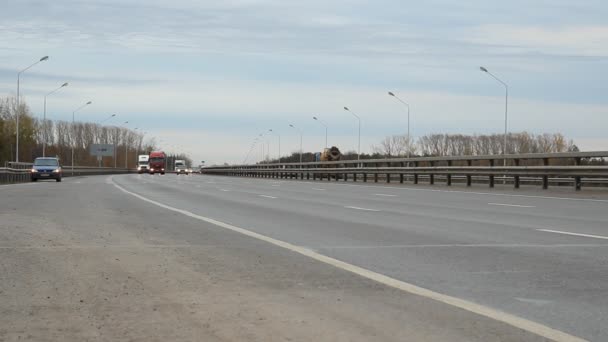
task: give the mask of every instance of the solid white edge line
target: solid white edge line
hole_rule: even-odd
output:
[[[488,205],[499,206],[513,207],[526,208],[534,208],[537,206],[521,205],[512,204],[496,203],[487,203]]]
[[[502,322],[512,326],[555,341],[566,341],[581,342],[586,340],[529,320],[469,301],[436,292],[402,281],[320,254],[308,249],[241,228],[219,221],[192,213],[188,211],[172,207],[150,199],[129,191],[117,184],[109,176],[109,181],[118,189],[125,193],[147,202],[174,212],[227,229],[283,248],[335,267],[391,287],[416,295],[424,297]]]
[[[585,237],[608,240],[608,236],[603,236],[587,234],[570,232],[553,230],[547,229],[537,229],[537,231],[547,232],[559,234],[576,236]]]
[[[277,197],[266,195],[257,195],[260,197],[268,198],[272,199],[276,199]]]

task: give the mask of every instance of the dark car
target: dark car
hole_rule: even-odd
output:
[[[31,180],[34,182],[40,179],[54,179],[58,182],[61,182],[62,176],[62,170],[58,158],[44,157],[36,158],[33,164],[33,166],[30,172],[31,174]]]

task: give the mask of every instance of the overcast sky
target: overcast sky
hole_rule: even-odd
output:
[[[107,124],[121,124],[128,119],[130,127],[147,131],[149,136],[164,140],[160,147],[168,151],[189,153],[195,161],[242,163],[255,136],[270,129],[280,134],[283,155],[299,149],[299,137],[289,123],[303,130],[305,151],[320,151],[324,146],[324,128],[311,117],[318,116],[329,126],[329,143],[347,151],[357,149],[357,120],[342,108],[347,106],[362,119],[362,148],[365,153],[385,136],[407,132],[406,108],[386,94],[389,89],[411,104],[411,130],[413,137],[431,133],[501,133],[504,121],[504,87],[479,69],[481,64],[510,85],[509,131],[561,132],[585,150],[608,150],[608,2],[601,0],[522,0],[500,1],[311,0],[305,1],[273,0],[166,0],[57,0],[51,1],[3,0],[0,11],[0,95],[16,94],[16,73],[46,54],[51,57],[23,75],[21,92],[36,115],[42,115],[43,96],[65,81],[71,85],[49,97],[47,114],[50,119],[71,119],[71,111],[90,100],[94,103],[78,113],[77,120],[100,121],[112,114],[118,115]],[[272,156],[278,154],[278,136],[268,135]],[[260,158],[259,144],[252,157]]]

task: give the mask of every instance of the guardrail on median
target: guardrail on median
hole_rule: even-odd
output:
[[[438,177],[445,181],[447,185],[451,185],[454,178],[464,179],[468,187],[474,182],[487,182],[493,188],[497,177],[519,189],[523,179],[527,182],[538,180],[544,189],[548,189],[550,180],[557,184],[572,184],[576,190],[580,190],[583,183],[608,186],[608,168],[603,158],[608,157],[608,151],[595,151],[593,152],[582,152],[526,154],[475,156],[424,157],[320,162],[267,164],[204,167],[201,171],[206,174],[270,178],[321,179],[349,180],[349,175],[355,183],[360,175],[365,183],[371,175],[375,183],[381,178],[389,184],[397,175],[400,183],[411,180],[416,185],[422,177],[432,185]],[[495,166],[496,162],[503,163],[503,159],[507,161],[507,166]]]
[[[10,166],[0,168],[0,184],[26,182],[30,182],[30,172],[32,165],[31,163],[22,163],[16,164],[14,163],[6,164]],[[66,167],[62,168],[62,176],[65,177],[75,176],[94,175],[119,174],[134,172],[134,170],[119,168],[98,167],[76,166],[72,169],[71,167]]]

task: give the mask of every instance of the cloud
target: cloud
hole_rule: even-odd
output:
[[[608,57],[608,26],[592,26],[558,27],[524,26],[498,25],[483,25],[474,29],[469,37],[470,42],[491,45],[511,51],[530,52],[539,52],[545,54],[576,56],[599,56]]]
[[[240,161],[242,145],[248,147],[247,137],[264,128],[285,127],[285,143],[290,142],[288,123],[298,124],[309,135],[321,138],[322,130],[309,117],[320,114],[331,126],[331,135],[341,147],[355,146],[352,137],[357,123],[341,110],[346,104],[363,117],[366,147],[385,135],[404,132],[406,119],[402,108],[385,94],[389,90],[397,91],[412,103],[412,129],[417,135],[433,132],[484,133],[502,130],[502,89],[477,69],[483,64],[507,80],[513,90],[509,126],[514,130],[559,131],[576,138],[600,139],[606,120],[607,104],[603,85],[608,64],[605,21],[608,5],[598,0],[579,2],[560,0],[532,2],[523,0],[454,2],[449,0],[409,1],[321,0],[299,1],[269,0],[237,0],[215,1],[60,0],[50,2],[9,0],[0,15],[0,61],[0,93],[15,93],[15,73],[25,62],[49,54],[51,59],[24,74],[23,93],[36,113],[41,112],[42,96],[59,82],[70,81],[70,87],[55,94],[48,104],[54,118],[70,117],[72,109],[88,98],[94,102],[80,117],[95,120],[113,112],[151,130],[159,137],[174,133],[175,139],[183,138],[195,153],[211,153],[205,138],[226,148],[216,160]],[[310,144],[309,149],[318,149],[318,144]]]

